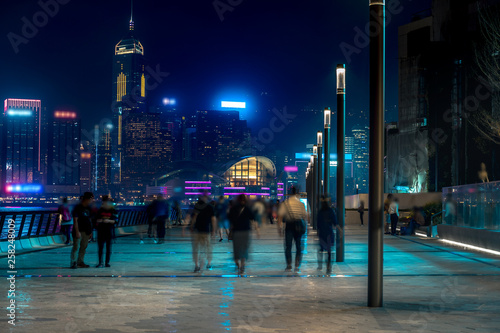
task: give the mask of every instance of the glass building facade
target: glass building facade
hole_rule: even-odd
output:
[[[38,182],[41,168],[40,150],[41,100],[21,99],[6,99],[4,102],[4,110],[2,122],[2,140],[1,145],[3,161],[2,162],[2,180],[4,184],[28,184]]]
[[[254,186],[263,186],[271,184],[276,176],[276,169],[273,162],[268,158],[260,156],[254,157],[247,157],[238,162],[234,163],[224,174],[224,178],[227,180],[231,187]]]

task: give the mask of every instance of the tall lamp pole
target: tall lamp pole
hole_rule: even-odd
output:
[[[313,216],[312,221],[313,219],[313,229],[317,231],[317,211],[319,198],[318,197],[318,190],[319,186],[318,179],[319,179],[318,174],[318,149],[317,145],[313,145],[313,154],[312,159],[313,163],[313,195],[314,197],[313,202],[313,206],[312,210]]]
[[[370,27],[376,29],[370,35],[370,141],[369,176],[369,218],[368,251],[368,307],[383,307],[383,222],[384,214],[383,210],[384,192],[384,119],[385,93],[385,0],[370,0],[369,4],[370,14]]]
[[[323,185],[322,176],[323,178],[322,169],[322,158],[323,152],[322,148],[323,144],[323,132],[318,130],[317,134],[318,160],[318,192],[317,190],[318,196],[318,204],[317,202],[318,208],[318,212],[320,208],[320,200],[321,196],[323,193]]]
[[[337,134],[337,216],[340,232],[337,232],[337,241],[336,262],[344,262],[345,244],[344,228],[345,226],[345,150],[345,93],[346,89],[345,84],[345,76],[346,72],[345,68],[345,64],[339,64],[336,71],[337,83],[337,109],[338,113]]]
[[[330,194],[330,141],[331,119],[331,112],[330,108],[325,108],[324,113],[324,182],[323,187],[324,191],[323,192],[325,195]]]

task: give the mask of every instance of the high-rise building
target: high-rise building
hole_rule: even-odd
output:
[[[162,125],[161,113],[133,113],[128,116],[124,124],[124,147],[126,147],[126,152],[123,159],[123,168],[122,183],[127,192],[127,196],[139,196],[145,193],[146,188],[161,171],[165,170],[167,163],[171,162],[172,158],[172,138],[171,133],[166,127]]]
[[[367,126],[355,125],[352,129],[354,147],[353,158],[354,176],[356,185],[358,186],[359,193],[368,193],[369,162],[369,129]]]
[[[80,120],[75,112],[65,111],[55,111],[49,124],[48,143],[48,158],[47,185],[68,186],[79,186],[80,182],[80,147],[81,129]]]
[[[139,40],[134,37],[134,23],[131,15],[128,34],[115,46],[115,52],[113,60],[113,90],[112,94],[113,106],[113,121],[114,129],[112,134],[113,150],[112,181],[116,184],[121,183],[123,174],[122,172],[124,156],[127,152],[124,146],[124,129],[126,120],[130,114],[141,112],[145,112],[146,84],[145,70],[144,49]]]
[[[4,111],[2,119],[2,139],[1,146],[2,152],[1,156],[2,184],[25,184],[36,183],[40,181],[39,177],[41,169],[40,147],[41,143],[40,137],[41,121],[41,101],[29,99],[6,99],[4,103]]]
[[[97,194],[107,194],[110,192],[112,185],[112,142],[111,135],[113,128],[113,124],[107,124],[100,129],[96,124],[95,135],[96,133],[95,144],[96,170],[97,171],[95,176],[97,187]]]
[[[196,135],[197,145],[197,154],[196,159],[202,163],[206,163],[210,165],[216,163],[225,163],[234,159],[241,157],[242,152],[250,146],[250,133],[246,121],[239,119],[239,112],[235,111],[210,111],[197,111]]]
[[[90,141],[82,141],[80,147],[80,187],[82,193],[87,191],[94,192],[95,188],[94,184],[95,182],[94,178],[95,158],[95,149]]]

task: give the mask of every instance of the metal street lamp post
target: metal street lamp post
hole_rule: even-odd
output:
[[[370,34],[370,134],[369,183],[369,217],[368,250],[368,307],[383,307],[383,222],[384,214],[383,210],[384,192],[384,121],[385,87],[385,0],[370,0],[369,4],[370,18],[370,26],[373,30]]]
[[[331,112],[330,108],[325,108],[324,113],[324,180],[323,189],[324,189],[323,193],[330,195],[330,142],[331,120]]]
[[[313,193],[314,199],[313,197],[312,213],[313,229],[317,231],[317,210],[319,198],[318,197],[318,192],[319,186],[318,179],[319,181],[318,172],[318,150],[317,145],[313,145],[313,154],[312,159],[313,163]]]
[[[345,94],[346,90],[345,79],[345,64],[339,64],[336,71],[337,81],[337,110],[338,114],[337,131],[337,218],[339,226],[339,231],[336,238],[337,242],[336,261],[339,262],[344,262],[344,258],[345,238],[344,234],[345,224]]]
[[[320,205],[320,200],[321,196],[323,193],[323,185],[322,176],[323,178],[322,169],[322,159],[323,151],[322,153],[323,139],[323,132],[318,130],[317,135],[317,143],[318,155],[317,153],[318,159],[318,180],[317,199],[318,197],[317,203],[318,211],[319,213]]]

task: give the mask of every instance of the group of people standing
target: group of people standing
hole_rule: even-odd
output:
[[[70,268],[86,268],[91,267],[84,262],[88,244],[92,237],[93,229],[97,229],[98,257],[98,263],[96,267],[110,267],[111,250],[114,233],[114,226],[118,219],[118,214],[110,197],[106,195],[102,196],[102,205],[98,208],[94,206],[94,195],[90,192],[85,192],[78,203],[70,213],[69,204],[67,198],[63,198],[62,203],[58,208],[59,222],[61,226],[61,232],[65,235],[66,239],[65,244],[70,245],[70,234],[73,242],[70,260]],[[105,260],[103,263],[103,258],[104,246],[106,246],[106,253]]]

